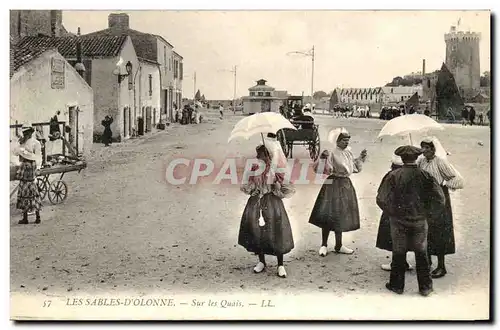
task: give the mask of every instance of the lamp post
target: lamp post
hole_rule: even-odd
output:
[[[125,65],[126,73],[122,74],[121,72],[120,61],[117,65],[117,67],[114,72],[114,73],[118,78],[118,84],[120,85],[122,81],[132,73],[132,64],[129,60]]]
[[[296,51],[288,52],[287,55],[297,54],[299,55],[306,56],[310,56],[312,61],[311,81],[311,103],[313,103],[314,99],[313,100],[314,86],[314,76],[315,56],[315,49],[314,44],[312,48],[312,49],[306,52],[300,51]]]
[[[121,83],[124,79],[132,74],[132,68],[133,70],[132,63],[128,61],[125,66],[126,73],[122,74],[121,71],[121,65],[123,61],[123,60],[120,56],[120,60],[116,65],[115,71],[114,69],[113,74],[117,76],[118,86],[117,88],[118,92],[118,114],[120,113],[121,105]]]

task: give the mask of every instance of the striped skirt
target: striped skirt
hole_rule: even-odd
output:
[[[16,207],[24,212],[29,212],[40,211],[42,206],[40,193],[35,179],[36,163],[33,161],[27,161],[22,161],[17,173],[17,177],[19,181],[18,192]]]

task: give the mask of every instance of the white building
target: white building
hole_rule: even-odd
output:
[[[398,103],[407,101],[408,99],[416,93],[418,93],[419,98],[422,98],[423,94],[423,89],[422,85],[417,85],[415,86],[408,86],[386,87],[382,87],[383,95],[384,95],[383,100],[383,104],[392,103]]]
[[[262,112],[279,112],[279,108],[283,101],[282,97],[280,92],[280,97],[276,97],[274,94],[275,92],[275,88],[265,84],[267,80],[261,79],[257,81],[257,85],[253,86],[249,88],[249,96],[243,97],[243,113],[248,114],[252,114]]]
[[[92,147],[93,140],[94,114],[94,98],[92,89],[56,49],[18,49],[14,46],[11,53],[10,104],[10,125],[37,124],[46,124],[41,126],[45,137],[49,134],[48,121],[59,111],[58,121],[66,123],[71,129],[68,141],[79,154],[88,155]],[[11,128],[11,139],[15,139],[16,130]]]

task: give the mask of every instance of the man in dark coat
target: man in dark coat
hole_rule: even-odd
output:
[[[469,116],[470,124],[471,126],[475,124],[474,121],[475,121],[476,113],[475,109],[472,106],[469,112]]]
[[[462,126],[466,126],[468,121],[469,121],[469,109],[468,111],[467,107],[463,107],[465,108],[463,109],[461,114],[462,118]]]
[[[400,146],[395,151],[395,155],[400,156],[404,164],[402,168],[392,171],[381,184],[377,197],[377,204],[383,211],[389,215],[390,221],[391,237],[393,245],[392,263],[390,281],[386,285],[387,290],[400,294],[404,292],[406,264],[406,252],[413,250],[415,254],[418,285],[420,294],[427,297],[433,290],[430,272],[429,258],[427,254],[428,217],[432,214],[442,212],[445,204],[445,197],[439,184],[427,173],[417,167],[416,160],[423,151],[415,146]]]

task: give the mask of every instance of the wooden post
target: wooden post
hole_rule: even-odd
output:
[[[66,138],[65,123],[66,122],[59,122],[60,125],[62,123],[63,128],[62,130],[62,134],[61,134],[64,140]],[[62,153],[64,157],[66,154],[66,146],[64,142],[62,144]]]

